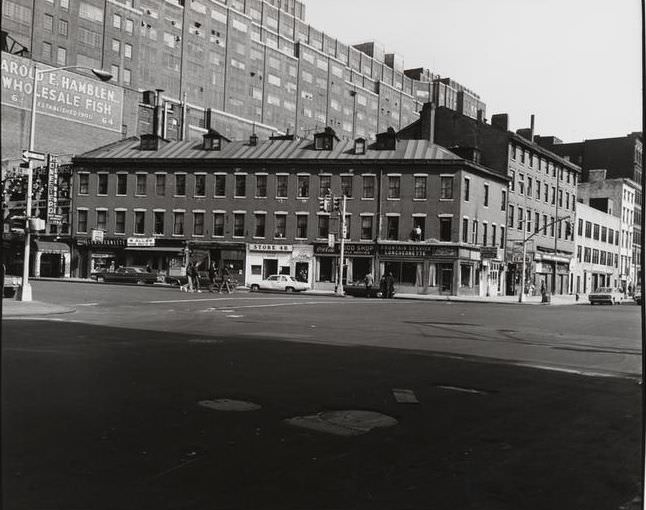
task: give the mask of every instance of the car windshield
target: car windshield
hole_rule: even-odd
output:
[[[146,272],[143,268],[137,267],[132,267],[127,269],[129,270],[129,271],[138,273],[142,273]]]

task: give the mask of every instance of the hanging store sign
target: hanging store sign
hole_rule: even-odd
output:
[[[37,113],[94,126],[121,133],[124,97],[123,89],[82,75],[61,70],[38,74],[36,109]],[[2,72],[2,104],[25,110],[31,110],[34,77],[34,64],[31,60],[4,52],[2,52],[1,68]],[[53,67],[38,63],[39,70],[51,69]]]
[[[58,162],[56,158],[52,156],[49,157],[48,174],[47,203],[47,219],[48,223],[58,225],[62,223],[62,215],[59,215],[57,209],[58,205],[57,201],[58,191]]]

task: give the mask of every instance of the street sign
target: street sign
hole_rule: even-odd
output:
[[[31,160],[41,161],[45,161],[46,157],[46,153],[34,152],[36,151],[23,150],[21,159],[25,162],[29,162]]]
[[[334,234],[328,234],[328,247],[333,248],[334,248],[335,244],[335,238]]]

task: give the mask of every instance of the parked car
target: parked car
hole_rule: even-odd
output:
[[[359,281],[344,285],[344,291],[345,295],[357,297],[361,297],[374,298],[379,297],[381,293],[379,287],[374,285],[369,289],[366,287],[364,279]]]
[[[180,276],[166,276],[165,281],[166,283],[177,287],[181,286],[186,285],[188,281],[188,277],[185,275]],[[198,271],[199,283],[201,289],[208,289],[211,283],[207,271]],[[216,283],[218,280],[216,277]]]
[[[128,266],[124,267],[120,267],[113,271],[102,270],[91,274],[91,278],[100,283],[127,283],[143,285],[144,284],[152,284],[164,281],[164,277],[154,272],[149,272],[146,267],[134,266]]]
[[[298,281],[294,278],[288,275],[272,275],[260,282],[251,284],[250,289],[252,291],[268,290],[290,292],[304,291],[309,288],[308,284]]]
[[[597,304],[620,304],[624,301],[624,296],[622,290],[617,288],[606,287],[602,287],[597,289],[593,292],[589,294],[589,300],[592,305]]]

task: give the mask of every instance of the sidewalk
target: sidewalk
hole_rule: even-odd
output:
[[[52,304],[36,301],[24,302],[9,298],[3,298],[2,303],[2,317],[21,317],[30,316],[53,315],[71,313],[76,311],[76,307]]]

